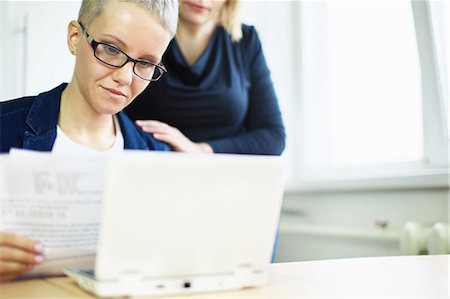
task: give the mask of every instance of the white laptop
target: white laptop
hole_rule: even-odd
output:
[[[94,269],[66,269],[66,274],[74,278],[82,288],[102,297],[152,295],[177,295],[212,291],[229,290],[262,285],[267,282],[267,267],[271,260],[280,212],[284,185],[283,164],[280,157],[217,154],[211,155],[197,155],[177,153],[139,152],[130,152],[114,157],[108,162],[96,260]]]

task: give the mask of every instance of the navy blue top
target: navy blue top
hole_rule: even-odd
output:
[[[175,39],[171,41],[162,61],[169,71],[159,81],[150,83],[149,87],[124,111],[133,119],[152,119],[162,121],[177,128],[190,139],[196,142],[208,142],[216,153],[266,154],[277,155],[281,154],[285,145],[285,131],[277,99],[256,30],[251,26],[243,25],[243,38],[238,42],[233,42],[230,35],[222,27],[218,27],[212,36],[206,49],[192,66],[187,63]]]
[[[8,152],[12,148],[18,148],[42,151],[51,151],[55,141],[57,133],[57,125],[60,107],[61,95],[67,84],[61,84],[61,85],[47,92],[42,93],[37,96],[26,97],[4,102],[0,102],[0,153]],[[149,134],[143,133],[122,111],[117,114],[124,140],[124,149],[158,150],[166,151],[170,149],[168,145],[155,139]]]

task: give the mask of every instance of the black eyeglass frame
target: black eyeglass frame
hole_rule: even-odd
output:
[[[93,37],[89,35],[89,34],[83,24],[79,22],[82,30],[93,50],[95,57],[100,61],[111,67],[120,68],[127,64],[129,61],[133,62],[133,73],[140,78],[146,81],[151,81],[153,82],[159,80],[167,71],[164,65],[160,63],[155,63],[150,61],[144,60],[135,59],[131,57],[121,50],[114,46],[106,43],[100,42],[95,41]],[[99,45],[104,45],[112,48],[118,51],[124,55],[128,59],[121,65],[114,65],[107,62],[99,58],[96,54],[96,50]],[[135,71],[136,63],[148,63],[154,66],[160,70],[160,76],[155,79],[151,78],[151,79],[144,78]]]

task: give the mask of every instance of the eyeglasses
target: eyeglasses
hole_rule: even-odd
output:
[[[129,56],[125,53],[119,49],[111,45],[104,43],[95,41],[88,33],[83,25],[84,24],[79,23],[86,37],[88,42],[92,47],[94,52],[94,56],[100,61],[112,67],[121,68],[129,62],[133,62],[133,71],[135,75],[144,80],[149,81],[155,81],[159,80],[162,76],[167,71],[164,66],[160,63],[155,63],[150,61],[144,60],[134,59]]]

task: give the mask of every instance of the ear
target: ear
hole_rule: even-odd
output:
[[[78,45],[82,36],[82,31],[80,26],[78,22],[76,21],[71,21],[68,26],[67,33],[67,38],[68,48],[70,52],[74,55],[76,55]]]

